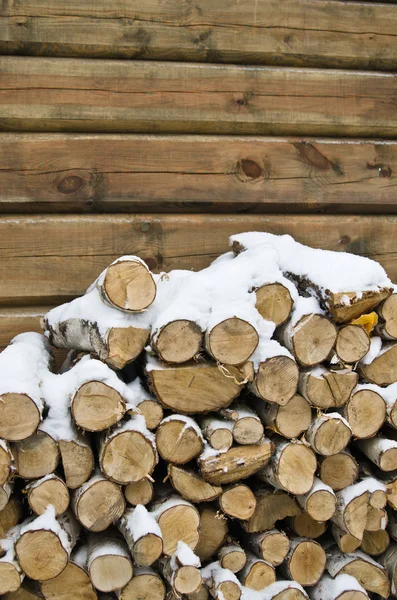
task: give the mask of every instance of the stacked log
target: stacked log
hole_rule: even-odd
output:
[[[43,321],[44,334],[19,334],[0,355],[0,592],[8,600],[62,600],[67,597],[95,600],[109,596],[124,600],[234,600],[260,598],[283,600],[362,600],[374,594],[386,598],[397,593],[397,295],[381,266],[364,258],[306,248],[288,236],[248,233],[231,237],[231,251],[197,274],[186,270],[154,275],[138,256],[119,257],[103,272],[82,297],[50,311]],[[59,373],[52,372],[52,346],[71,350]]]

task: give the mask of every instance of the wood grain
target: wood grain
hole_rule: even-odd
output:
[[[279,234],[289,233],[299,241],[320,248],[349,251],[379,260],[393,279],[397,279],[397,216],[383,216],[255,215],[153,215],[123,215],[0,217],[0,281],[0,304],[27,305],[35,306],[64,302],[83,292],[106,266],[117,257],[124,254],[137,254],[147,261],[151,269],[157,271],[178,268],[197,269],[207,266],[217,255],[228,250],[228,238],[231,234],[246,231],[268,231]]]
[[[284,211],[295,212],[358,212],[397,213],[396,179],[397,169],[397,142],[363,140],[241,137],[67,134],[4,134],[0,135],[0,213],[27,212],[200,212],[226,213],[235,211],[255,213]]]
[[[381,69],[391,70],[397,66],[397,7],[390,4],[383,6],[364,1],[354,2],[342,2],[331,0],[260,0],[246,0],[242,2],[226,0],[167,0],[147,0],[140,2],[125,0],[86,2],[75,0],[64,3],[57,0],[21,0],[17,2],[3,2],[0,24],[0,52],[31,55],[158,59],[300,66],[316,66]]]
[[[111,61],[90,59],[61,59],[0,56],[0,130],[173,133],[199,133],[293,135],[323,135],[394,138],[397,133],[397,74],[348,71],[226,65],[214,65],[141,61]]]

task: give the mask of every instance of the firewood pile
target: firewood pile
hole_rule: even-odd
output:
[[[50,311],[43,321],[44,334],[26,333],[16,336],[0,356],[0,592],[6,600],[118,598],[122,600],[208,600],[337,600],[360,600],[397,595],[397,292],[381,265],[364,257],[309,248],[286,236],[247,232],[230,238],[230,251],[199,272],[183,271],[155,274],[136,256],[122,256],[105,270],[83,296]],[[60,372],[54,372],[51,347],[70,349]]]

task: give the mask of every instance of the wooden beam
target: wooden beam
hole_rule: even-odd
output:
[[[3,2],[0,24],[0,52],[30,55],[155,59],[258,64],[275,64],[293,66],[317,66],[393,70],[397,65],[397,7],[390,4],[382,6],[364,1],[354,2],[341,2],[333,0],[246,0],[242,2],[226,0],[167,0],[146,0],[142,2],[119,0],[110,3],[105,0],[93,2],[46,0],[23,0],[16,2]]]
[[[397,134],[397,112],[394,107],[397,90],[397,74],[330,70],[319,70],[227,65],[214,65],[141,61],[113,61],[81,59],[56,59],[0,56],[0,130],[113,132],[218,133],[224,134],[321,135],[394,138]]]
[[[4,134],[0,136],[0,212],[180,212],[189,213],[203,211],[217,213],[241,211],[255,213],[280,211],[280,207],[289,212],[326,212],[397,213],[396,177],[397,171],[397,141],[241,137],[67,134]]]
[[[320,248],[353,252],[379,260],[393,279],[397,280],[397,217],[368,216],[270,215],[235,215],[219,216],[206,214],[194,215],[106,215],[0,217],[0,304],[25,305],[37,306],[63,302],[83,293],[103,269],[118,256],[125,254],[137,254],[146,260],[154,271],[175,269],[198,269],[206,266],[218,255],[228,250],[228,238],[231,234],[246,231],[268,231],[278,234],[289,233],[299,241]]]

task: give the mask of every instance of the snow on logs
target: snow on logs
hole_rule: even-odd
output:
[[[61,600],[66,591],[75,598],[95,600],[110,593],[122,600],[209,600],[273,600],[365,600],[370,592],[385,597],[396,593],[397,485],[397,294],[382,268],[369,259],[307,248],[286,236],[241,233],[231,239],[232,251],[216,259],[206,270],[153,274],[139,257],[125,256],[108,266],[82,297],[50,311],[43,322],[46,339],[37,334],[18,335],[0,357],[0,591],[9,600],[41,598]],[[59,374],[51,373],[52,361],[49,343],[71,351]]]

